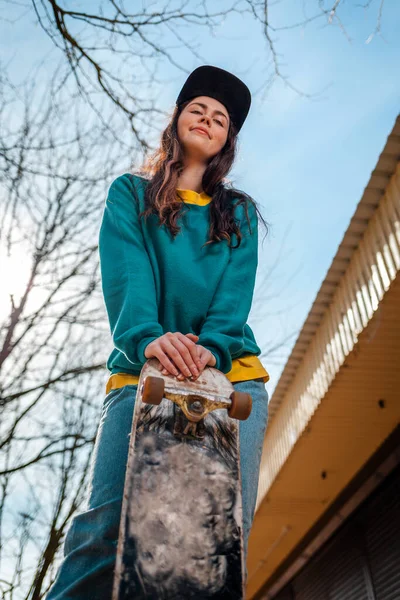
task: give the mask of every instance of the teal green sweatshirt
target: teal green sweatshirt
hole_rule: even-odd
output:
[[[102,288],[114,346],[107,362],[107,367],[111,373],[124,373],[139,374],[146,360],[144,353],[146,345],[167,332],[193,333],[199,336],[198,343],[211,351],[216,358],[216,368],[227,374],[232,369],[232,359],[251,354],[258,356],[261,352],[250,326],[246,323],[252,302],[258,258],[258,227],[256,211],[252,203],[248,208],[252,231],[251,236],[243,205],[235,207],[235,218],[239,219],[243,237],[239,248],[230,249],[226,240],[201,247],[208,239],[210,203],[204,206],[184,203],[184,215],[177,220],[182,230],[174,239],[165,225],[159,227],[158,215],[153,214],[145,221],[137,216],[145,209],[144,191],[148,181],[142,177],[126,173],[116,178],[109,188],[99,235],[99,247]],[[139,206],[135,202],[133,189],[137,191]],[[233,234],[232,245],[238,242]]]

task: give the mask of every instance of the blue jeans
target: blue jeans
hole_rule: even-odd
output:
[[[64,559],[60,567],[55,581],[47,596],[47,600],[111,600],[118,533],[131,426],[137,385],[128,385],[109,392],[104,401],[92,459],[87,504],[84,511],[73,518],[64,543]],[[246,552],[248,538],[254,515],[257,493],[259,472],[263,441],[268,419],[268,395],[262,380],[251,380],[232,384],[236,390],[251,393],[253,400],[253,407],[250,417],[239,424],[243,506],[243,526]]]

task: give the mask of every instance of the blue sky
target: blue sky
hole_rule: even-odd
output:
[[[201,64],[212,64],[232,71],[246,82],[253,94],[252,108],[240,135],[239,156],[231,176],[233,183],[250,194],[260,203],[263,214],[271,225],[271,232],[260,251],[254,309],[249,322],[263,351],[262,360],[272,376],[268,391],[273,390],[295,337],[273,356],[265,356],[268,348],[286,336],[298,332],[308,312],[365,187],[399,111],[400,5],[394,0],[385,0],[381,26],[383,37],[376,35],[366,44],[375,27],[379,1],[375,0],[369,10],[356,9],[353,2],[348,2],[341,13],[350,41],[337,26],[329,26],[321,19],[304,27],[272,33],[283,73],[292,84],[306,93],[317,94],[311,99],[298,95],[277,79],[268,93],[260,89],[271,73],[269,52],[260,27],[253,18],[236,15],[227,19],[215,29],[214,35],[193,25],[184,37],[198,44],[199,59],[184,50],[174,55],[189,72]],[[40,27],[0,22],[0,48],[4,61],[12,58],[13,76],[22,78],[31,61],[38,59],[52,46]],[[300,21],[304,4],[310,17],[315,1],[284,0],[270,6],[270,22],[277,27]],[[170,111],[187,75],[166,62],[162,70],[164,83],[157,100],[159,108]],[[260,284],[276,261],[276,266],[265,287]],[[218,9],[232,2],[220,0]],[[69,6],[80,6],[79,2],[64,2]]]

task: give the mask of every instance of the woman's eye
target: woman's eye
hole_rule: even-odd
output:
[[[194,109],[189,112],[194,113],[203,114],[198,110]],[[223,124],[220,120],[214,119],[220,126],[223,126]]]

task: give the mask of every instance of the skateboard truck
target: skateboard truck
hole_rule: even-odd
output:
[[[177,405],[183,412],[188,420],[194,423],[198,423],[210,412],[217,409],[226,409],[230,417],[240,420],[245,420],[249,417],[252,407],[252,399],[250,394],[238,391],[233,391],[229,398],[221,396],[216,396],[215,393],[205,390],[201,395],[198,390],[199,386],[196,382],[184,383],[176,383],[172,382],[171,384],[163,378],[149,375],[144,380],[141,391],[143,402],[152,405],[159,405],[163,398],[169,399]]]

